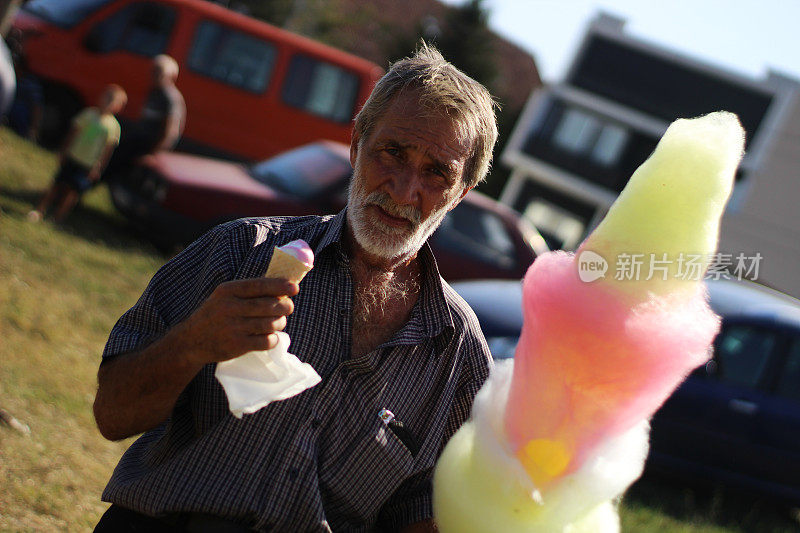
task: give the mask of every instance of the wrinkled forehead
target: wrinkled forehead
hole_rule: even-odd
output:
[[[394,96],[378,123],[386,127],[390,127],[416,132],[421,135],[430,134],[440,135],[447,139],[447,145],[468,157],[472,154],[474,142],[474,130],[462,112],[450,105],[446,105],[427,97],[420,91],[416,89],[406,89]]]

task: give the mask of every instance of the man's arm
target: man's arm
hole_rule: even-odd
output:
[[[293,311],[293,303],[288,297],[298,293],[298,284],[276,279],[257,278],[220,284],[203,304],[185,320],[172,328],[160,339],[140,350],[119,355],[103,362],[98,373],[99,385],[94,404],[94,415],[101,433],[110,440],[119,440],[153,428],[168,418],[178,397],[205,364],[232,359],[250,351],[270,349],[277,344],[277,338],[273,334],[286,326],[286,316]]]
[[[174,96],[174,101],[165,120],[164,130],[156,146],[155,151],[162,150],[167,150],[173,147],[177,142],[182,134],[184,127],[186,112],[185,101],[178,91]]]

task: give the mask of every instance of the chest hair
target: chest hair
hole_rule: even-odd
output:
[[[351,357],[358,357],[367,354],[392,337],[409,319],[411,311],[419,296],[420,288],[418,267],[415,266],[407,271],[395,272],[376,272],[365,269],[353,268],[355,291],[351,352]]]

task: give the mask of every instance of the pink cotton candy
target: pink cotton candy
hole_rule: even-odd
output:
[[[565,452],[565,473],[577,470],[596,446],[609,437],[621,434],[652,415],[690,371],[708,360],[710,346],[719,328],[719,319],[707,305],[703,286],[698,282],[696,293],[690,297],[654,296],[642,303],[632,306],[607,284],[580,281],[572,253],[554,252],[539,257],[525,275],[523,290],[524,324],[515,357],[514,370],[505,417],[505,428],[511,448],[518,456],[531,441],[556,442]]]

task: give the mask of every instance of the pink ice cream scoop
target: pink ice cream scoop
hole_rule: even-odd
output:
[[[303,263],[309,268],[313,268],[314,254],[307,242],[301,239],[297,239],[290,242],[285,245],[278,247],[279,250],[294,257]]]
[[[274,248],[273,255],[267,270],[265,277],[286,279],[298,283],[302,280],[306,273],[313,268],[314,256],[313,252],[307,243],[303,240],[298,239],[290,242],[285,245]]]

